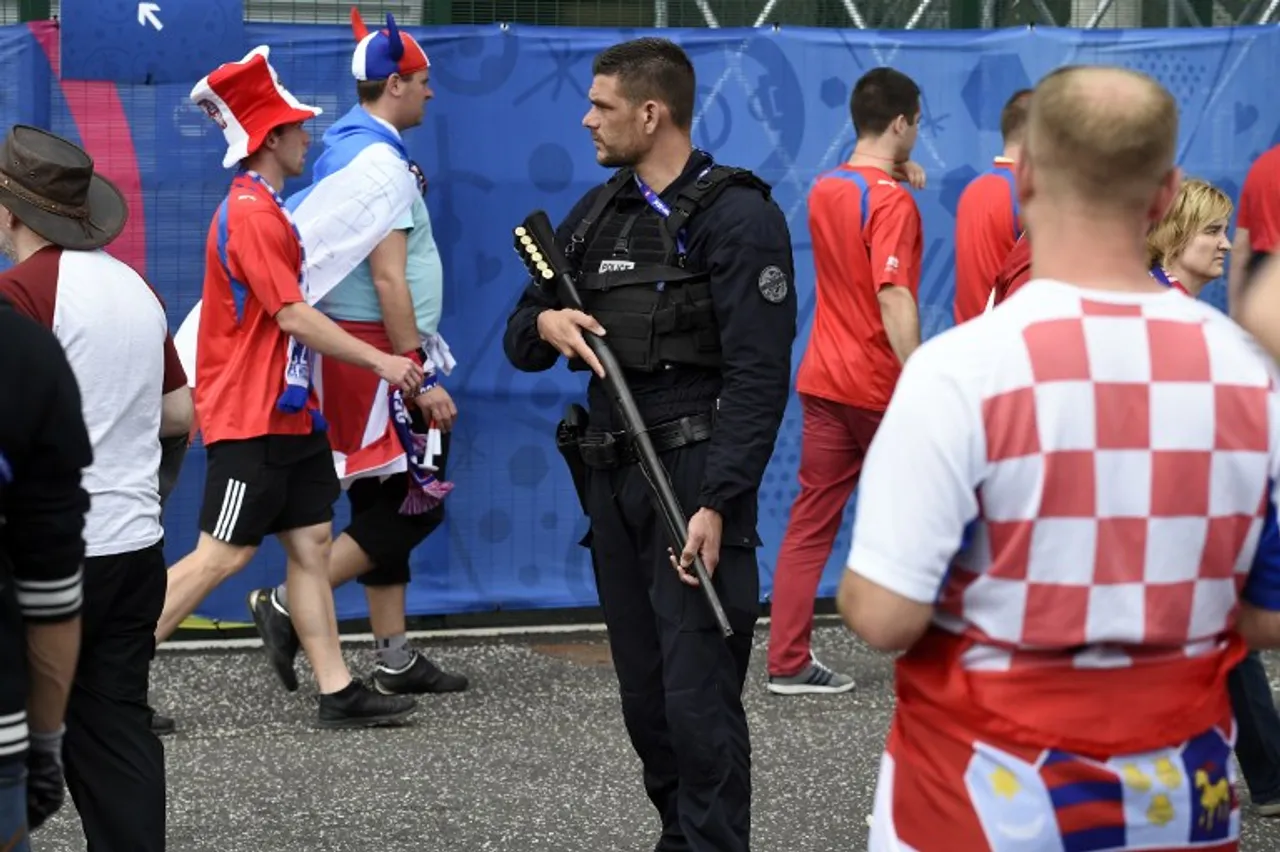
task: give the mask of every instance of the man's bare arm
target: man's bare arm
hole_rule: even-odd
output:
[[[919,603],[897,594],[847,569],[843,574],[837,596],[837,607],[845,626],[878,651],[894,652],[907,650],[921,638],[929,627],[934,611],[934,606]]]
[[[1237,227],[1233,240],[1227,280],[1228,312],[1233,319],[1239,321],[1241,316],[1241,302],[1246,272],[1252,253],[1248,229]]]
[[[407,281],[407,233],[402,230],[393,230],[368,256],[373,285],[377,294],[385,328],[395,352],[400,355],[418,349],[421,344],[411,293]]]
[[[323,354],[351,364],[377,372],[380,376],[408,393],[415,393],[423,379],[422,369],[409,359],[388,354],[349,334],[321,312],[301,301],[285,305],[275,316],[282,330],[307,346]]]
[[[420,388],[424,375],[421,367],[409,359],[398,355],[389,355],[348,333],[321,312],[304,301],[292,278],[297,272],[287,260],[294,242],[292,236],[277,217],[254,213],[251,218],[255,227],[248,227],[249,219],[233,232],[227,247],[229,266],[268,309],[282,331],[316,352],[376,372],[381,378],[411,394]]]
[[[891,346],[896,355],[903,364],[920,343],[920,327],[917,307],[914,299],[909,291],[902,286],[884,286],[879,290],[877,296],[885,329]]]
[[[26,630],[29,670],[28,721],[31,730],[38,732],[50,732],[58,730],[62,725],[77,665],[81,636],[81,619],[79,615],[68,620],[51,623],[29,623]]]
[[[194,407],[190,387],[184,385],[162,396],[162,409],[161,416],[160,437],[165,438],[189,434],[194,420]]]
[[[1280,360],[1280,257],[1273,256],[1262,261],[1241,291],[1238,321],[1257,341],[1273,359]]]
[[[1242,600],[1236,623],[1236,628],[1251,649],[1264,650],[1280,647],[1280,612],[1263,609]]]

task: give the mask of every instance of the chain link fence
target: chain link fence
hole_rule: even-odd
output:
[[[1225,26],[1267,23],[1280,19],[1280,0],[399,0],[395,2],[359,2],[367,21],[383,17],[388,10],[406,25],[513,23],[531,25],[598,27],[737,27],[770,25],[843,28],[902,29],[986,28],[1016,26],[1132,27]],[[254,21],[310,23],[346,23],[353,0],[245,0],[246,20]],[[56,18],[61,10],[59,0],[0,0],[0,24]]]

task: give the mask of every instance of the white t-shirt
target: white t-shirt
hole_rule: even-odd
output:
[[[962,660],[966,668],[1003,670],[1016,667],[1023,656],[1058,653],[1063,663],[1082,667],[1126,665],[1146,649],[1196,655],[1227,629],[1254,558],[1280,466],[1276,369],[1247,334],[1220,312],[1177,291],[1136,295],[1095,291],[1034,279],[997,309],[929,340],[910,357],[863,466],[849,569],[915,602],[937,604],[936,626],[977,640]]]
[[[62,344],[79,385],[84,416],[95,458],[81,480],[92,501],[84,529],[87,557],[134,552],[162,539],[158,479],[161,451],[159,435],[163,394],[186,383],[169,335],[164,306],[145,280],[131,267],[103,251],[73,251],[48,246],[0,276],[0,291],[22,310],[50,328]]]

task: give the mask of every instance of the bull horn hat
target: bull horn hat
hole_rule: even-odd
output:
[[[429,60],[424,50],[413,36],[399,28],[392,14],[387,12],[387,28],[371,32],[364,22],[357,8],[353,7],[350,15],[352,28],[357,44],[352,59],[352,74],[357,81],[373,81],[386,80],[393,74],[407,77],[430,66]]]

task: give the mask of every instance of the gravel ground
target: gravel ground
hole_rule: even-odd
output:
[[[319,852],[614,852],[651,851],[657,838],[657,819],[642,791],[638,766],[622,728],[607,646],[599,634],[421,642],[436,661],[473,679],[468,692],[425,699],[412,727],[333,733],[314,730],[314,685],[303,663],[303,688],[293,695],[282,691],[258,649],[216,652],[162,651],[153,670],[153,701],[178,719],[179,732],[165,739],[169,777],[169,849],[175,852]],[[893,704],[890,663],[829,622],[815,630],[815,647],[824,661],[855,676],[859,688],[843,696],[777,698],[764,691],[764,646],[768,625],[761,624],[747,695],[754,745],[753,848],[767,852],[864,851],[876,769]],[[84,850],[73,806],[36,834],[35,852]],[[1280,850],[1280,820],[1260,820],[1245,806],[1244,851]],[[354,672],[367,672],[372,656],[362,645],[351,645],[348,653]],[[1266,660],[1275,680],[1279,659]]]

